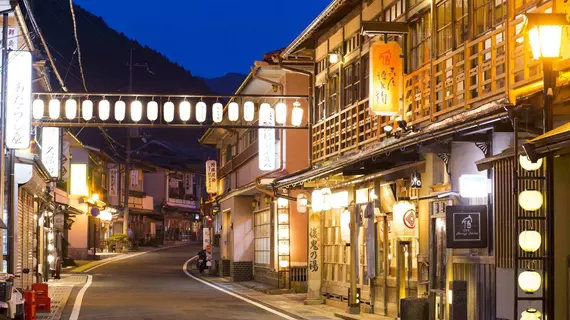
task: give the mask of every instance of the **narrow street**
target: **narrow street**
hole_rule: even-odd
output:
[[[93,277],[91,286],[85,291],[79,316],[80,320],[101,319],[253,319],[283,319],[278,316],[204,284],[189,277],[184,273],[182,268],[185,262],[199,250],[199,244],[191,245],[167,249],[149,253],[107,264],[95,269],[91,273]],[[77,294],[82,286],[78,286],[69,300],[64,312],[62,319],[70,319]]]

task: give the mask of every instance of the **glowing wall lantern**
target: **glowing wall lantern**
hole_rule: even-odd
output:
[[[297,101],[293,103],[292,119],[291,121],[292,125],[297,127],[301,125],[303,117],[303,110],[300,106],[302,105]]]
[[[301,213],[305,213],[307,209],[308,200],[305,194],[303,193],[299,193],[297,196],[297,212]]]
[[[123,121],[125,119],[126,113],[126,105],[124,101],[120,100],[115,103],[114,112],[115,119],[119,122]]]
[[[529,308],[527,309],[521,313],[521,317],[520,320],[541,320],[542,318],[542,313],[535,308]]]
[[[90,100],[84,100],[82,103],[81,110],[83,119],[86,121],[88,121],[92,119],[93,115],[93,102]]]
[[[539,290],[541,285],[542,280],[540,274],[534,270],[529,269],[522,272],[518,277],[518,284],[521,289],[527,294],[531,294]]]
[[[321,192],[323,196],[322,209],[325,211],[330,210],[332,206],[332,193],[330,189],[331,188],[323,188],[321,191]]]
[[[73,99],[67,99],[65,103],[65,114],[67,119],[72,120],[77,116],[77,101]]]
[[[346,242],[350,244],[350,221],[351,219],[349,210],[346,209],[341,213],[340,218],[340,227],[341,239]]]
[[[284,198],[278,198],[277,201],[278,208],[287,208],[288,206],[288,200]],[[287,216],[286,214],[285,216]]]
[[[529,211],[535,211],[541,208],[543,204],[543,197],[540,191],[534,190],[524,190],[519,195],[519,204],[524,210]]]
[[[239,104],[235,102],[231,102],[228,107],[228,119],[233,122],[237,121],[239,118]]]
[[[181,120],[181,121],[185,122],[189,121],[189,120],[191,116],[191,106],[189,102],[185,100],[181,102],[179,106],[179,116]]]
[[[37,99],[33,101],[32,108],[32,114],[34,119],[38,120],[43,118],[44,114],[45,104],[44,106],[44,101],[40,99]]]
[[[53,254],[49,254],[47,257],[48,264],[49,262],[50,264],[54,262],[55,258]]]
[[[138,100],[136,100],[132,102],[130,108],[130,114],[132,121],[137,122],[141,120],[142,118],[142,103]]]
[[[111,221],[112,219],[112,213],[106,210],[102,210],[101,212],[100,210],[99,219],[101,219],[103,221]]]
[[[246,101],[244,104],[244,114],[243,116],[245,121],[253,121],[254,117],[255,107],[254,103],[251,101]]]
[[[169,123],[173,121],[174,119],[174,110],[175,108],[174,103],[173,103],[169,101],[164,104],[164,111],[163,109],[164,114],[163,114],[165,122]]]
[[[87,164],[70,164],[70,172],[71,178],[70,185],[70,194],[78,196],[89,196],[87,185]]]
[[[279,255],[289,255],[290,251],[289,241],[285,240],[286,241],[279,241]]]
[[[526,252],[535,252],[540,248],[541,244],[541,234],[538,232],[534,230],[528,230],[521,232],[519,235],[519,246]]]
[[[285,103],[281,102],[278,102],[275,108],[275,114],[276,123],[279,124],[283,125],[286,123],[287,115],[287,106]]]
[[[378,41],[370,45],[370,74],[369,78],[370,84],[369,96],[370,102],[370,107],[376,115],[385,116],[392,116],[398,114],[400,103],[400,90],[402,83],[403,72],[401,55],[403,51],[397,42],[390,42]],[[387,77],[379,77],[375,75],[385,74]]]
[[[51,99],[49,103],[49,109],[48,111],[50,119],[55,120],[59,118],[61,110],[61,104],[59,100],[57,99]]]
[[[288,239],[289,237],[289,226],[287,225],[279,225],[279,229],[278,234],[279,239]]]
[[[109,119],[110,113],[110,103],[108,100],[104,99],[100,101],[98,105],[98,115],[100,119],[100,120],[105,121]]]
[[[212,117],[214,122],[216,123],[220,123],[223,119],[223,106],[221,103],[217,102],[213,104],[212,109]]]
[[[416,218],[416,210],[415,206],[412,202],[404,200],[405,201],[398,201],[394,204],[393,208],[393,212],[392,231],[394,236],[400,238],[409,238],[415,236]]]
[[[207,114],[207,104],[201,101],[197,103],[196,108],[196,120],[200,123],[201,123],[205,122]]]
[[[279,262],[279,266],[282,268],[287,268],[289,266],[289,262],[286,256],[282,257],[281,257]]]
[[[534,171],[538,170],[541,166],[543,161],[542,158],[540,159],[535,163],[531,162],[528,157],[524,155],[520,155],[519,160],[519,162],[522,168],[528,171]]]
[[[259,169],[262,171],[268,171],[275,170],[276,166],[276,156],[277,152],[276,148],[275,129],[269,128],[260,128],[258,132],[258,147]],[[274,110],[267,103],[263,103],[260,108],[259,117],[259,126],[274,126],[275,124]]]
[[[157,120],[158,118],[158,103],[154,101],[150,101],[147,105],[147,117],[149,121],[153,122]]]
[[[530,13],[525,15],[527,19],[528,33],[530,43],[534,59],[549,58],[559,58],[561,55],[561,43],[563,27],[564,26],[569,24],[565,13]]]
[[[323,194],[320,190],[316,189],[312,192],[311,197],[311,203],[313,212],[319,212],[323,210],[323,203],[324,199]]]

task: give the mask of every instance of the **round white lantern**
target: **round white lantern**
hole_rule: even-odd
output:
[[[189,121],[189,120],[191,116],[191,104],[187,101],[185,100],[181,102],[179,106],[179,114],[181,121],[185,122]]]
[[[253,121],[254,117],[255,106],[253,102],[251,101],[246,101],[244,104],[244,114],[243,116],[245,121]]]
[[[522,249],[523,251],[528,252],[534,252],[538,250],[540,248],[541,244],[541,234],[538,232],[534,230],[528,230],[521,232],[519,235],[519,245]]]
[[[114,114],[116,120],[120,122],[124,120],[125,119],[126,111],[126,104],[124,101],[120,100],[115,103]]]
[[[521,313],[521,317],[520,320],[538,320],[542,319],[542,313],[535,308],[529,308],[527,309]]]
[[[158,103],[155,101],[149,101],[147,105],[147,117],[149,121],[153,122],[157,120],[158,118]]]
[[[323,195],[323,202],[322,209],[325,211],[330,210],[332,206],[332,193],[330,189],[331,188],[323,188],[321,191]]]
[[[524,270],[518,277],[518,284],[521,289],[527,294],[531,294],[539,290],[541,285],[541,275],[534,270]]]
[[[216,123],[220,123],[223,119],[223,106],[221,103],[217,102],[213,104],[212,111],[212,117],[214,122]]]
[[[239,118],[239,104],[235,102],[231,102],[228,107],[228,119],[233,122],[237,121]]]
[[[61,109],[60,101],[56,99],[52,99],[49,103],[49,109],[48,111],[50,119],[55,120],[59,118],[60,114],[60,107]]]
[[[275,114],[276,119],[276,123],[283,125],[286,123],[287,113],[287,105],[285,104],[286,103],[280,102],[276,104],[275,110],[276,116]]]
[[[99,219],[103,221],[111,221],[112,219],[112,213],[106,210],[102,210],[99,215]]]
[[[316,189],[312,192],[311,197],[311,203],[313,212],[319,212],[323,210],[323,205],[324,199],[323,194],[321,190]]]
[[[540,191],[534,190],[524,190],[519,195],[519,204],[524,210],[529,211],[535,211],[541,208],[543,204],[543,197]]]
[[[49,254],[47,257],[48,264],[49,262],[50,264],[54,262],[55,258],[53,254]]]
[[[82,116],[85,121],[88,121],[92,119],[93,115],[93,102],[90,100],[84,100],[82,103],[81,109],[82,113]]]
[[[38,120],[43,118],[44,114],[45,106],[43,100],[39,99],[37,99],[33,101],[32,108],[32,114],[34,119]]]
[[[541,167],[542,163],[542,158],[540,159],[535,163],[531,162],[529,158],[528,157],[524,155],[520,155],[519,160],[519,162],[522,168],[528,171],[533,171],[537,170]]]
[[[141,120],[142,118],[142,103],[138,100],[136,100],[132,102],[130,108],[130,113],[132,121],[137,122]]]
[[[65,105],[65,114],[67,119],[70,120],[74,120],[77,115],[77,101],[73,99],[67,99]]]
[[[303,193],[299,193],[297,196],[297,211],[300,213],[305,213],[307,209],[308,200],[305,194]]]
[[[403,200],[401,201],[397,201],[393,206],[392,215],[393,213],[392,226],[392,232],[395,237],[403,238],[407,238],[415,236],[416,220],[416,209],[414,204],[409,201]]]
[[[164,120],[168,123],[172,122],[174,119],[174,110],[175,108],[174,103],[173,103],[169,101],[164,104],[164,108],[163,112]]]
[[[293,107],[292,115],[292,119],[291,121],[292,125],[297,127],[301,125],[303,117],[303,110],[300,106],[302,105],[298,102],[294,102]]]
[[[108,119],[110,115],[110,103],[108,100],[104,99],[100,101],[98,105],[98,115],[100,119],[100,120],[104,121],[108,120]]]
[[[196,108],[196,120],[200,123],[201,123],[205,122],[207,114],[207,104],[201,101],[197,103]]]

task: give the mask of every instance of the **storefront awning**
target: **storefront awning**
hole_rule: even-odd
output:
[[[569,122],[528,141],[527,143],[523,144],[523,148],[531,161],[535,162],[546,155],[564,148],[570,147],[570,122]]]

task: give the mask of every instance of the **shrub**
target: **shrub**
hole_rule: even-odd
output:
[[[120,233],[119,234],[115,234],[110,237],[109,238],[108,240],[109,244],[114,245],[120,245],[124,248],[130,248],[131,243],[128,237],[128,235]]]

